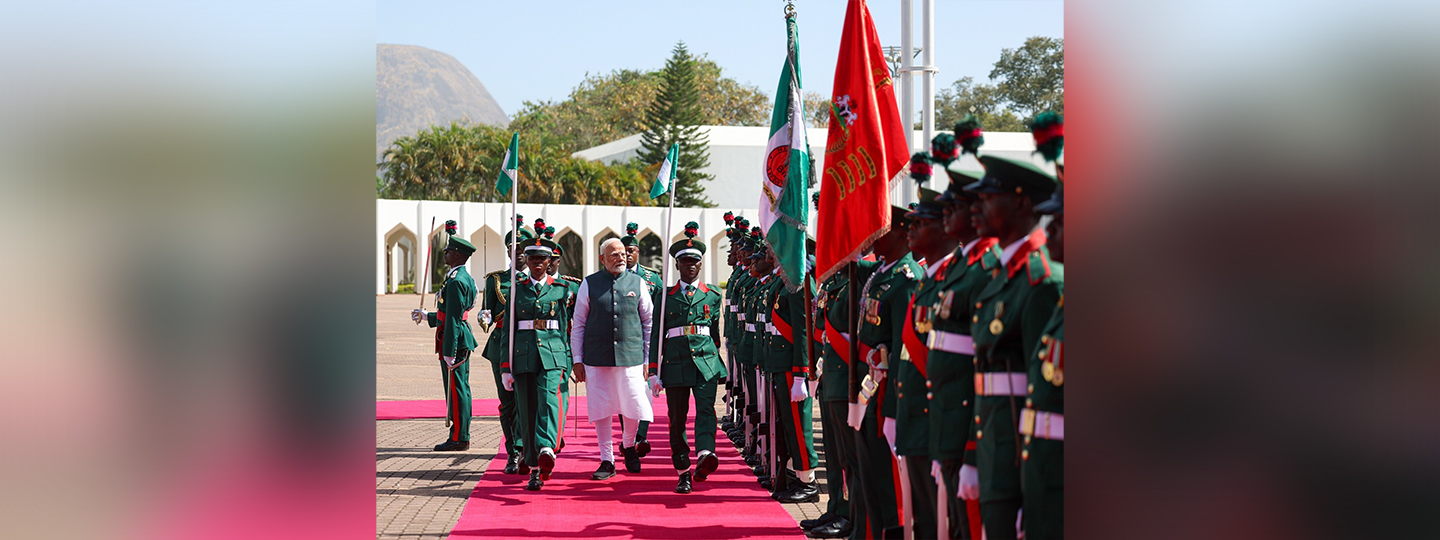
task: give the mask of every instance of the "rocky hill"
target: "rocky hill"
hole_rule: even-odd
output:
[[[447,124],[454,119],[503,126],[509,123],[508,117],[481,83],[464,65],[448,54],[417,46],[386,44],[378,44],[376,61],[376,161],[393,140],[401,136],[412,135],[422,128],[437,124]]]

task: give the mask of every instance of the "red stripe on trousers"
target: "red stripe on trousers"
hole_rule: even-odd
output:
[[[796,452],[799,456],[794,459],[802,465],[799,470],[811,470],[813,467],[808,458],[808,453],[803,445],[803,432],[801,426],[801,414],[800,407],[804,400],[800,402],[791,401],[792,423],[795,430],[795,439],[797,447]],[[792,387],[795,379],[794,375],[786,373],[786,377],[787,385]]]
[[[452,409],[451,417],[452,421],[451,441],[460,441],[461,418],[459,418],[460,410],[458,387],[455,383],[455,375],[452,369],[446,372],[450,379],[449,390],[452,395],[450,401]]]

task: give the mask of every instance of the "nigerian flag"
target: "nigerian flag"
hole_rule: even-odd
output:
[[[512,133],[512,138],[501,163],[501,169],[497,179],[495,187],[498,193],[502,196],[508,194],[518,178],[518,132]]]
[[[780,79],[770,125],[771,129],[764,162],[762,197],[759,203],[761,226],[778,262],[778,268],[788,290],[794,291],[803,285],[807,259],[806,235],[809,213],[809,162],[798,55],[798,28],[793,14],[787,17],[788,50]]]
[[[664,194],[668,191],[673,188],[677,170],[676,162],[678,161],[678,143],[674,143],[667,153],[665,158],[660,167],[659,171],[649,194],[652,199]]]

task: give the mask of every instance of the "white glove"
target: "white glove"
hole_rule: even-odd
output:
[[[501,376],[501,380],[502,384],[506,391],[514,391],[514,376],[510,373],[503,373]]]
[[[1017,512],[1017,517],[1016,526],[1017,534],[1016,536],[1017,540],[1024,540],[1025,534],[1023,528],[1023,508]]]
[[[959,472],[959,491],[957,495],[964,500],[978,500],[979,496],[978,473],[978,469],[972,465],[963,465]]]
[[[937,460],[932,460],[932,464],[931,473],[936,482],[938,488],[944,485],[944,483],[941,463]]]
[[[806,379],[802,377],[795,379],[790,390],[790,402],[800,402],[808,397],[808,385]]]
[[[428,318],[427,312],[423,309],[414,309],[411,313],[412,319],[417,325],[422,321]]]
[[[658,375],[650,375],[648,379],[650,388],[652,395],[657,397],[660,393],[662,385],[661,386],[661,381]]]
[[[493,321],[491,310],[485,309],[487,310],[481,310],[478,314],[478,318],[481,323],[488,327]]]
[[[812,381],[808,381],[809,393],[810,396],[818,396],[818,391],[819,381],[817,377],[817,380]]]
[[[882,428],[882,431],[890,449],[892,455],[898,458],[898,454],[896,452],[896,423],[894,418],[885,418]]]
[[[450,356],[446,356],[442,358],[447,365],[447,366],[453,368],[456,364],[456,357]]]
[[[861,428],[862,423],[865,410],[865,405],[857,403],[848,403],[847,425],[857,431]]]

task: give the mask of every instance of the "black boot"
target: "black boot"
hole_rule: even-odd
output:
[[[803,530],[808,531],[829,523],[835,520],[838,516],[827,512],[823,514],[818,518],[812,519],[801,520],[799,524]]]
[[[694,476],[694,481],[705,481],[711,473],[718,469],[719,462],[714,453],[708,452],[699,458],[697,465],[697,470]]]
[[[622,453],[624,460],[625,467],[629,473],[637,473],[641,472],[641,464],[640,459],[634,447],[624,447],[622,444]]]
[[[519,455],[511,454],[508,458],[506,466],[504,470],[504,474],[518,474],[518,469]]]
[[[645,439],[638,439],[635,446],[637,455],[640,459],[644,457],[651,451],[651,444]]]
[[[517,468],[518,475],[519,474],[525,475],[530,474],[531,470],[530,466],[528,464],[522,456],[518,461]]]
[[[853,526],[849,519],[842,517],[837,517],[829,523],[819,526],[809,531],[811,536],[817,538],[848,538],[852,532]]]
[[[530,479],[525,489],[532,491],[539,491],[544,483],[541,479],[539,470],[533,470],[530,474]]]
[[[687,494],[692,492],[692,484],[691,480],[692,472],[686,471],[679,476],[679,480],[674,492],[681,494]]]
[[[792,504],[797,503],[818,502],[819,498],[819,490],[817,482],[804,483],[802,482],[793,482],[793,489],[775,498],[780,502]]]
[[[434,451],[463,451],[468,450],[470,443],[467,441],[447,441],[447,442],[434,446]]]

